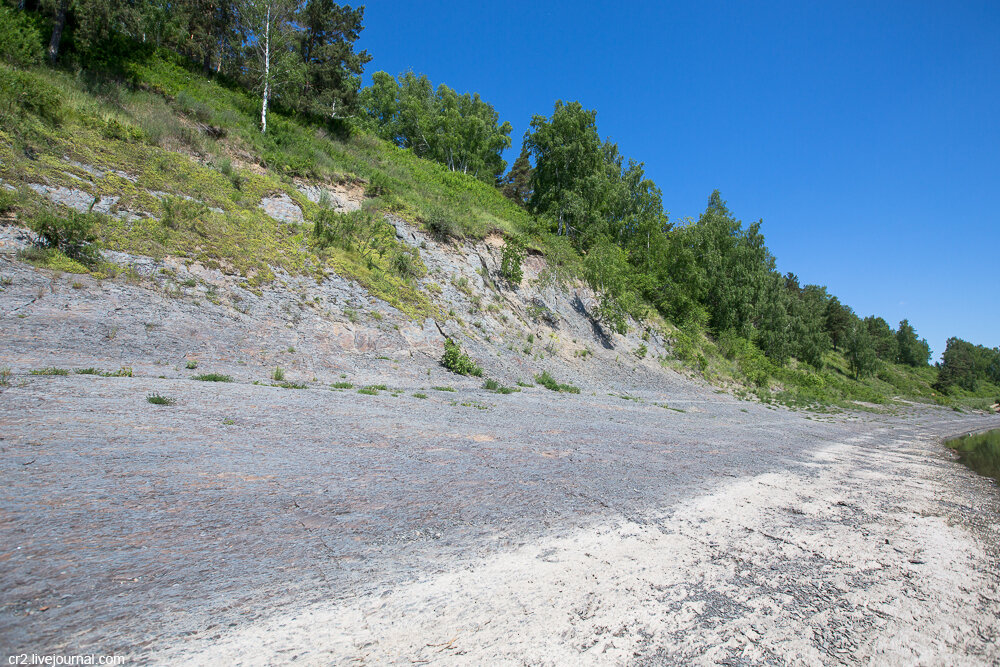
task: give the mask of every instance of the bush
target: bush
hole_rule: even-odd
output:
[[[176,399],[171,398],[160,395],[157,392],[147,396],[147,402],[157,405],[173,405],[176,403]]]
[[[519,238],[515,236],[509,236],[506,241],[502,253],[501,259],[500,274],[503,279],[512,286],[518,286],[523,278],[522,263],[526,256],[526,251],[524,242]]]
[[[61,217],[50,212],[42,211],[28,225],[40,237],[39,246],[57,249],[68,257],[86,264],[92,264],[100,258],[96,243],[96,237],[92,232],[93,221],[91,215],[68,210],[68,217]]]
[[[447,212],[441,209],[434,209],[426,216],[425,223],[426,229],[436,238],[443,241],[449,240],[453,238],[459,239],[464,238],[464,234],[461,224],[456,220]]]
[[[457,343],[449,338],[445,340],[445,350],[440,363],[447,369],[457,374],[481,377],[483,373],[482,368],[475,364],[461,349]]]
[[[42,35],[26,14],[0,5],[0,56],[12,65],[24,67],[40,62],[43,56]]]

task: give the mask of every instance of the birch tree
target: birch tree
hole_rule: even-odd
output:
[[[295,51],[295,31],[290,19],[296,7],[292,0],[241,0],[237,5],[237,35],[246,54],[245,61],[246,74],[261,96],[260,119],[261,132],[265,133],[267,129],[267,115],[270,103],[281,88],[301,82],[301,60]]]

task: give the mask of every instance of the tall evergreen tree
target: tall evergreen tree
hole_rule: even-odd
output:
[[[511,166],[509,171],[499,183],[501,191],[506,197],[521,206],[526,206],[531,196],[531,180],[533,169],[530,162],[528,148],[525,141],[518,157]]]
[[[299,52],[305,67],[303,84],[298,106],[304,110],[322,113],[332,118],[345,117],[354,114],[363,68],[372,59],[366,50],[355,51],[354,46],[363,28],[364,7],[353,8],[327,0],[306,0],[296,13],[295,20],[299,27]]]

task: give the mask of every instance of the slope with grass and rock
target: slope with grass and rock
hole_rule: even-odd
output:
[[[121,653],[153,662],[408,660],[570,662],[996,662],[996,487],[955,464],[939,439],[996,425],[975,393],[936,395],[933,370],[887,365],[873,378],[854,380],[842,353],[828,353],[823,371],[793,362],[778,368],[745,341],[674,326],[654,313],[619,328],[602,317],[601,295],[584,279],[577,250],[489,186],[364,134],[342,135],[275,111],[263,136],[255,125],[256,101],[238,87],[210,80],[163,54],[130,62],[114,75],[0,67],[0,83],[26,92],[0,102],[0,463],[6,483],[0,502],[5,549],[0,624],[4,651]]]

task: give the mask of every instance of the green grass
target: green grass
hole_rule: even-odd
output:
[[[374,388],[370,387],[364,387],[357,390],[357,393],[367,395],[378,395],[378,390]]]
[[[193,370],[197,368],[199,363],[195,360],[188,360],[187,362],[186,360],[185,368],[189,370]]]
[[[52,367],[46,367],[39,369],[34,369],[28,372],[32,375],[55,376],[65,376],[69,374],[69,370]]]
[[[163,396],[157,393],[153,393],[147,397],[147,402],[157,405],[173,405],[176,403],[176,399]]]
[[[349,389],[353,388],[353,384],[345,381],[341,382],[340,381],[332,384],[333,389]]]
[[[417,392],[413,394],[413,397],[420,399],[424,399],[428,398],[427,394],[421,392]]]
[[[202,374],[191,377],[194,380],[210,382],[224,382],[226,383],[233,382],[233,378],[229,375],[214,373],[210,373],[206,374]]]
[[[445,386],[432,386],[431,389],[436,391],[447,392],[453,392],[457,391],[454,388]]]
[[[559,383],[546,371],[536,376],[535,379],[537,383],[552,391],[576,394],[580,394],[580,389],[574,385]]]

